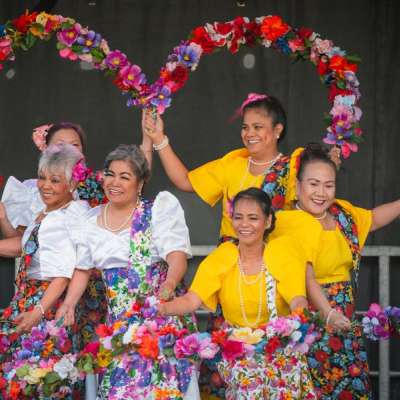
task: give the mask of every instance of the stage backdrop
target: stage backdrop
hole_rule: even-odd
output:
[[[358,74],[361,84],[363,118],[361,122],[365,140],[358,153],[345,162],[339,177],[338,195],[364,207],[371,207],[400,197],[399,171],[400,125],[398,118],[400,114],[398,67],[400,63],[400,50],[397,31],[400,14],[399,1],[351,0],[324,1],[318,0],[250,0],[246,1],[222,0],[87,0],[30,1],[1,0],[0,5],[0,23],[20,15],[27,9],[37,9],[72,17],[100,33],[108,40],[111,47],[125,52],[133,62],[141,66],[151,81],[155,79],[168,54],[194,27],[209,22],[230,20],[239,15],[254,17],[276,13],[294,27],[308,26],[349,53],[358,55],[363,59]],[[244,48],[234,57],[225,50],[215,55],[203,57],[197,70],[191,74],[186,87],[173,97],[173,103],[165,115],[166,132],[176,151],[190,169],[240,146],[240,121],[229,122],[231,116],[249,92],[269,93],[281,99],[288,114],[288,134],[281,147],[284,153],[308,142],[320,140],[324,130],[323,113],[329,110],[326,91],[311,63],[291,63],[287,56],[259,47],[252,49]],[[19,52],[15,63],[7,65],[0,75],[0,175],[7,177],[12,174],[21,179],[35,177],[38,154],[31,141],[32,128],[41,124],[58,121],[76,121],[88,132],[90,165],[100,169],[105,154],[119,143],[141,142],[140,111],[125,107],[125,99],[109,80],[104,78],[100,72],[82,70],[79,63],[63,60],[59,57],[53,41],[49,43],[42,42],[26,53]],[[218,236],[219,209],[211,209],[192,194],[183,194],[173,188],[164,174],[156,155],[151,182],[146,189],[149,195],[162,190],[170,190],[178,196],[184,206],[193,244],[215,244]],[[377,300],[377,272],[373,265],[364,262],[361,274],[360,304],[364,307],[373,300]],[[369,238],[368,244],[400,245],[400,225],[399,221]],[[392,276],[392,304],[400,304],[400,292],[394,288],[400,284],[399,260],[395,260]],[[11,273],[3,270],[4,277],[0,281],[3,306],[11,294]],[[243,63],[246,55],[254,55],[255,63],[251,69]],[[400,369],[399,360],[393,360],[392,368]]]

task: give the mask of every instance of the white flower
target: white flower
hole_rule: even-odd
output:
[[[75,369],[73,361],[69,358],[64,356],[61,360],[54,365],[54,371],[59,375],[61,379],[65,379],[67,378],[69,373],[71,372]]]
[[[132,342],[135,334],[138,328],[138,324],[131,324],[133,325],[129,325],[128,329],[123,336],[123,337],[122,341],[124,345],[126,345]]]

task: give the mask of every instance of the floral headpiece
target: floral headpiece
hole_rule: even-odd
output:
[[[75,165],[73,168],[72,173],[72,180],[79,182],[85,181],[91,170],[87,167],[83,158],[81,158]]]
[[[32,135],[32,139],[37,148],[41,151],[45,150],[47,146],[46,141],[46,137],[48,133],[48,130],[54,125],[52,124],[47,124],[34,128]]]
[[[244,108],[250,104],[260,100],[264,100],[268,98],[268,95],[265,94],[249,93],[246,100],[243,102],[238,111],[240,115],[243,115]]]

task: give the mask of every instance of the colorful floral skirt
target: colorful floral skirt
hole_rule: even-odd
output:
[[[131,350],[122,353],[118,358],[114,358],[101,378],[99,394],[102,399],[112,400],[125,399],[150,399],[179,400],[183,399],[196,372],[196,366],[185,359],[177,359],[173,357],[167,357],[163,354],[158,354],[158,347],[153,349],[154,343],[149,341],[147,348],[141,353]],[[102,271],[106,290],[109,309],[108,323],[112,323],[118,320],[126,311],[131,309],[137,300],[136,290],[139,284],[136,272],[131,268],[113,268]],[[156,263],[147,271],[146,278],[148,285],[148,296],[156,295],[159,287],[166,277],[167,267],[165,263]],[[169,324],[174,324],[178,330],[186,327],[189,331],[196,332],[196,324],[194,318],[190,316],[183,317],[157,317],[158,325]],[[181,285],[176,291],[176,295],[184,294],[184,289]]]
[[[22,342],[30,339],[30,333],[24,333],[19,335],[15,333],[15,325],[13,321],[20,313],[24,312],[31,311],[34,307],[42,298],[50,283],[49,281],[32,280],[27,280],[23,291],[18,290],[12,299],[10,305],[2,313],[0,323],[0,376],[7,378],[8,369],[14,361],[15,356],[22,347]],[[77,351],[81,346],[81,337],[78,333],[78,328],[75,326],[69,330],[69,338],[71,342],[71,352]],[[84,382],[78,382],[71,390],[71,394],[65,395],[64,399],[84,399]],[[0,399],[24,399],[25,397],[21,394],[16,394],[17,387],[6,387],[1,389]],[[56,311],[62,300],[60,299],[52,308],[46,312],[45,319],[50,320],[54,319]],[[59,356],[63,355],[57,347],[45,350],[46,357]]]
[[[107,304],[105,287],[100,270],[95,269],[91,269],[91,277],[86,290],[80,300],[79,305],[77,308],[77,326],[82,338],[82,344],[85,345],[90,342],[96,340],[95,328],[100,324],[105,322],[108,308]]]
[[[225,399],[229,400],[260,400],[267,399],[272,400],[293,399],[317,399],[307,364],[306,357],[301,354],[294,353],[287,355],[281,350],[274,353],[266,358],[265,354],[257,353],[250,357],[247,357],[232,361],[223,360],[218,363],[218,369],[226,385]]]
[[[326,400],[330,399],[349,400],[361,399],[366,400],[372,398],[367,357],[362,337],[362,328],[353,322],[353,329],[345,333],[332,333],[324,331],[321,338],[312,345],[308,354],[308,362],[314,385],[320,399]],[[338,282],[330,284],[326,284],[322,286],[329,300],[332,307],[340,309],[346,316],[354,321],[354,303],[351,282]]]

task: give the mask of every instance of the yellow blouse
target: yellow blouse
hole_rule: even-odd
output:
[[[229,236],[236,237],[231,222],[229,201],[240,191],[252,187],[260,187],[264,179],[264,175],[253,176],[248,170],[248,162],[249,152],[244,148],[230,152],[221,158],[207,163],[189,172],[189,179],[196,193],[210,206],[214,206],[218,201],[222,199],[222,216],[220,232],[220,236]],[[284,208],[289,208],[291,202],[295,196],[295,186],[296,172],[295,165],[297,156],[304,149],[298,148],[292,153],[290,163],[288,180],[286,184],[287,188]]]
[[[307,253],[307,258],[313,265],[315,275],[318,282],[322,284],[350,280],[350,272],[353,267],[352,255],[349,246],[345,237],[337,227],[335,230],[324,230],[318,220],[317,220],[310,215],[300,210],[293,210],[289,211],[282,211],[277,214],[276,228],[271,234],[271,238],[278,237],[283,234],[288,235],[294,235],[299,238],[303,229],[307,233],[301,235],[301,242],[304,246]],[[372,221],[372,211],[357,207],[346,201],[342,200],[335,201],[351,214],[357,227],[359,241],[361,249],[364,245],[370,229]]]
[[[221,305],[224,318],[230,323],[236,326],[246,326],[242,316],[238,286],[238,281],[240,277],[237,261],[239,255],[237,246],[230,242],[225,242],[216,249],[200,264],[190,289],[200,297],[204,305],[212,311],[216,310],[217,304]],[[306,256],[302,247],[298,246],[292,238],[283,236],[267,242],[264,253],[264,264],[276,281],[276,307],[279,315],[286,315],[290,312],[289,305],[293,298],[297,296],[306,296],[305,279]],[[241,285],[243,295],[244,307],[248,321],[254,322],[257,317],[259,298],[259,282],[247,285],[242,280]],[[265,276],[263,276],[262,285],[262,311],[260,325],[268,321],[268,315],[266,303],[266,297]],[[246,276],[247,280],[253,280],[255,275]]]

